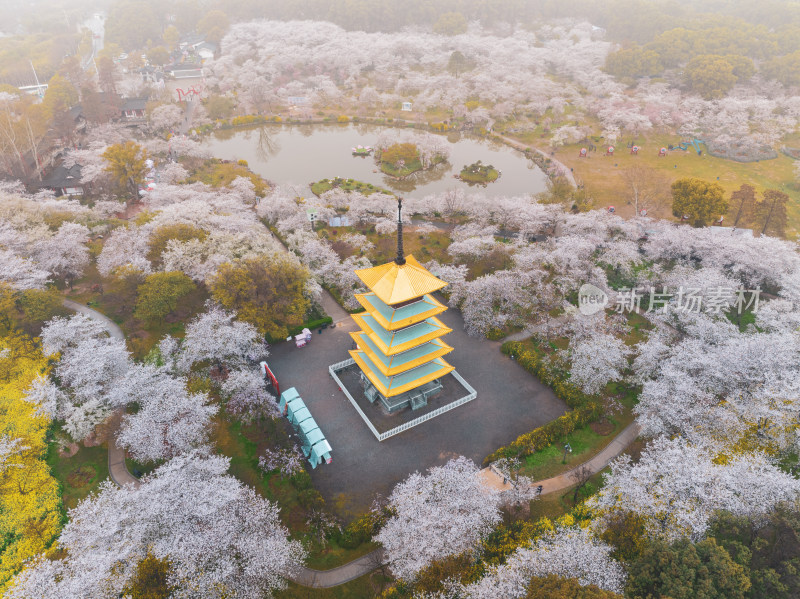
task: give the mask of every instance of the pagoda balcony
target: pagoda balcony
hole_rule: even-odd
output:
[[[428,294],[424,295],[419,301],[396,307],[391,306],[385,303],[373,293],[356,294],[356,299],[375,320],[386,330],[394,331],[423,321],[446,311],[447,307]]]
[[[382,354],[389,356],[395,355],[411,349],[450,333],[452,329],[448,327],[437,318],[431,317],[420,323],[395,331],[389,331],[382,327],[372,315],[362,313],[353,315],[352,317],[361,330],[372,340]]]
[[[403,373],[449,353],[454,349],[439,339],[428,342],[401,353],[389,356],[385,355],[367,335],[362,332],[350,333],[358,348],[373,365],[373,369],[387,377]]]

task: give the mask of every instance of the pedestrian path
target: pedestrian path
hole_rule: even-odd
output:
[[[328,570],[313,570],[302,565],[294,575],[288,576],[292,581],[303,586],[315,588],[329,588],[341,585],[371,572],[378,568],[383,562],[383,549],[377,549],[344,565]]]
[[[531,483],[531,487],[543,486],[541,495],[557,492],[570,488],[578,483],[578,472],[586,465],[592,475],[601,471],[615,458],[621,454],[638,436],[641,429],[637,423],[633,422],[620,432],[607,446],[591,459],[557,476]],[[506,481],[490,467],[481,470],[480,475],[482,482],[489,487],[501,491],[506,491],[512,488],[511,483]]]
[[[548,154],[544,151],[538,148],[530,147],[531,150],[552,161],[558,168],[560,172],[570,183],[574,187],[578,187],[572,170],[563,163],[555,158],[552,154]],[[520,151],[525,152],[529,146],[510,138],[499,134],[495,136],[509,145]]]
[[[111,479],[119,486],[130,484],[138,487],[141,482],[127,470],[125,459],[125,450],[117,445],[116,437],[123,411],[121,409],[116,411],[112,417],[108,431],[108,466]],[[105,315],[84,305],[65,298],[62,304],[69,309],[82,314],[98,322],[104,326],[111,337],[124,341],[125,337],[120,327]]]

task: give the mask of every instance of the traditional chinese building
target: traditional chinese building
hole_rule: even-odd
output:
[[[380,400],[386,409],[392,412],[407,406],[415,409],[427,405],[427,398],[443,389],[439,379],[455,369],[442,358],[454,349],[441,339],[452,330],[436,317],[448,309],[431,295],[448,284],[434,276],[412,256],[404,257],[401,212],[403,202],[400,198],[398,205],[397,256],[393,262],[355,272],[370,292],[355,296],[366,312],[352,316],[361,331],[351,334],[357,348],[349,353],[360,369],[365,393],[370,401]]]

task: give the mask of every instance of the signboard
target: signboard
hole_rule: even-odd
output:
[[[274,389],[276,396],[280,396],[280,391],[278,382],[275,376],[272,372],[267,363],[262,361],[260,364],[266,382],[271,385]]]

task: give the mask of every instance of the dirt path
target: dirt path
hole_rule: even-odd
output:
[[[525,152],[528,147],[533,151],[548,159],[556,165],[560,170],[562,175],[570,182],[573,187],[577,187],[577,184],[572,170],[553,156],[548,154],[544,151],[537,148],[528,146],[520,142],[502,135],[496,134],[496,137],[508,145],[520,151]]]

